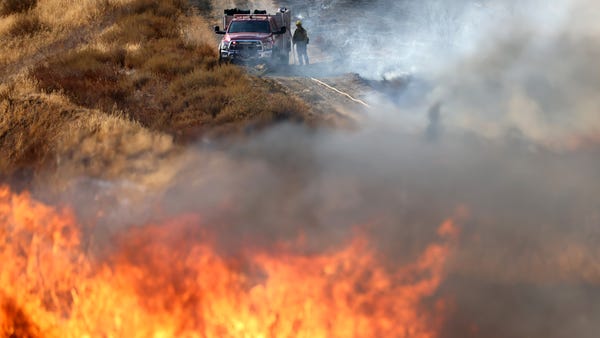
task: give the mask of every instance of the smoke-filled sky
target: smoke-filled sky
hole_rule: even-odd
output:
[[[555,148],[569,148],[598,139],[600,132],[600,101],[595,94],[600,86],[598,69],[595,65],[600,56],[600,27],[597,18],[599,4],[589,0],[527,1],[442,1],[438,0],[418,1],[314,1],[306,8],[293,1],[314,39],[338,67],[370,79],[411,79],[419,104],[429,106],[440,103],[444,121],[456,127],[472,130],[490,138],[521,137]],[[411,119],[414,112],[404,110],[394,111],[395,116]],[[397,103],[405,93],[398,91],[390,94]]]
[[[345,67],[368,79],[401,79],[409,84],[370,95],[372,110],[365,112],[368,121],[356,131],[311,130],[289,125],[277,126],[238,144],[215,147],[200,144],[190,148],[179,160],[170,184],[134,208],[123,202],[105,215],[105,222],[113,227],[143,223],[149,219],[190,211],[202,213],[218,229],[224,251],[248,244],[266,246],[305,234],[309,250],[320,250],[347,237],[356,225],[367,224],[380,249],[399,263],[414,259],[435,236],[435,230],[444,219],[460,214],[461,238],[449,267],[449,276],[436,296],[454,298],[452,314],[447,318],[443,337],[596,337],[600,330],[600,109],[600,44],[599,3],[590,0],[552,1],[363,1],[311,1],[304,23],[312,37],[332,59],[343,59]],[[117,183],[102,184],[95,189],[110,192]]]

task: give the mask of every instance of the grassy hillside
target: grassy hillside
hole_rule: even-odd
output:
[[[168,160],[186,144],[206,135],[217,137],[236,135],[282,120],[312,121],[308,109],[302,102],[290,98],[260,79],[249,76],[239,67],[218,64],[215,52],[216,41],[206,21],[184,0],[3,0],[0,7],[0,42],[5,47],[0,52],[0,163],[0,180],[30,183],[52,177],[90,176],[95,177],[140,179],[140,172],[146,178],[159,161]],[[208,2],[196,2],[202,11],[210,7]]]

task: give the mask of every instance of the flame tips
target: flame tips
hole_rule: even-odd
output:
[[[0,275],[0,335],[25,337],[147,336],[234,337],[244,336],[259,337],[287,336],[326,337],[336,336],[359,337],[384,336],[430,338],[436,336],[435,318],[440,316],[441,306],[424,309],[423,300],[433,294],[443,279],[443,267],[449,252],[448,241],[459,235],[457,228],[450,219],[440,226],[438,233],[444,241],[430,245],[415,263],[390,269],[370,243],[368,236],[359,232],[343,247],[305,255],[294,249],[304,241],[288,246],[278,246],[278,251],[243,250],[243,262],[221,256],[197,216],[187,216],[173,219],[163,224],[132,228],[123,232],[116,250],[108,260],[100,262],[81,248],[82,234],[70,211],[58,212],[31,199],[27,194],[15,195],[0,187],[0,226],[10,218],[12,228],[0,227],[0,259],[11,264],[3,266]],[[11,295],[15,301],[2,303],[2,292]],[[45,306],[45,299],[50,299],[50,306]]]

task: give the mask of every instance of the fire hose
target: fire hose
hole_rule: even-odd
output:
[[[360,104],[368,108],[371,108],[368,104],[361,100],[353,97],[349,94],[342,91],[319,80],[315,78],[311,77],[311,80],[323,86],[340,94],[346,97],[352,101]]]

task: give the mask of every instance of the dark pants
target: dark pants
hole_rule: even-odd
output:
[[[298,58],[299,64],[301,65],[305,64],[309,65],[309,60],[307,52],[307,44],[304,42],[298,42],[296,43],[296,47]]]

